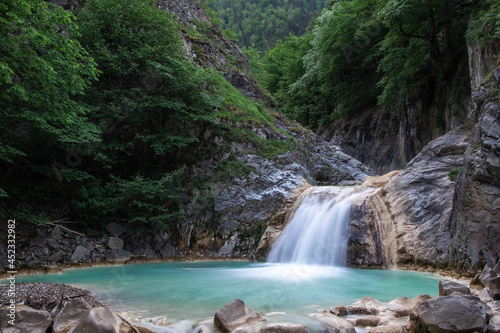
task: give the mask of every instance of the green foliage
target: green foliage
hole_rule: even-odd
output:
[[[106,157],[103,161],[112,164],[135,163],[139,170],[146,170],[155,164],[161,169],[166,167],[167,156],[198,141],[196,136],[190,134],[191,130],[203,123],[215,121],[211,110],[218,105],[218,99],[209,96],[206,85],[211,79],[211,73],[196,67],[185,59],[185,51],[181,43],[178,28],[170,14],[156,9],[154,1],[125,0],[121,1],[104,0],[98,1],[92,0],[87,2],[84,8],[79,15],[82,35],[81,42],[89,51],[99,65],[102,72],[99,82],[87,94],[84,100],[96,110],[91,118],[105,128],[113,128],[104,137],[101,153]]]
[[[262,74],[264,85],[273,95],[287,114],[308,127],[315,128],[330,123],[339,117],[354,116],[357,111],[378,105],[396,114],[401,111],[407,98],[425,88],[430,91],[436,86],[444,82],[451,83],[466,55],[465,40],[468,19],[473,12],[477,11],[472,1],[396,0],[347,0],[332,2],[330,8],[326,10],[315,20],[312,32],[300,38],[291,36],[266,53],[263,62],[264,73]],[[482,21],[493,35],[497,23],[493,21],[498,12],[494,1],[488,1],[488,6],[483,4]]]
[[[30,141],[36,138],[41,139],[48,136],[56,143],[63,145],[70,142],[88,142],[98,140],[98,128],[87,122],[82,116],[86,110],[75,101],[74,97],[82,93],[96,77],[95,63],[78,42],[68,36],[78,34],[78,30],[73,15],[60,7],[40,0],[5,0],[0,5],[0,111],[2,118],[0,125],[0,161],[10,163],[32,154]]]
[[[0,195],[3,199],[0,203],[0,215],[14,217],[18,219],[35,223],[47,223],[58,211],[53,206],[63,206],[60,200],[64,195],[59,193],[61,189],[50,164],[57,158],[65,153],[62,148],[84,143],[90,144],[99,141],[100,128],[85,119],[88,109],[77,101],[97,76],[96,64],[88,53],[74,37],[78,35],[78,28],[74,15],[60,7],[41,0],[7,0],[0,3],[0,110],[1,117],[0,128]],[[42,213],[40,207],[52,207]]]
[[[328,0],[314,0],[310,1],[294,0],[215,0],[211,2],[210,6],[215,9],[221,19],[222,28],[233,31],[238,37],[240,45],[248,48],[253,47],[262,52],[270,48],[274,47],[275,43],[283,39],[290,34],[299,36],[305,33],[309,23],[312,19],[316,17],[321,9],[325,8],[328,3]]]
[[[220,75],[215,75],[214,80],[217,84],[215,88],[216,93],[221,96],[224,102],[223,108],[220,109],[217,115],[220,118],[228,118],[235,122],[249,123],[266,124],[271,127],[275,128],[275,126],[272,122],[272,117],[268,110],[265,107],[258,103],[253,101],[245,96]]]
[[[467,32],[467,40],[471,43],[484,44],[493,38],[500,39],[500,2],[493,0],[488,0],[479,2],[477,10],[473,13],[472,18],[469,23],[469,28]]]
[[[138,175],[128,179],[112,177],[110,181],[104,184],[100,181],[90,182],[76,191],[77,199],[72,202],[75,213],[85,228],[99,228],[106,220],[118,218],[128,220],[131,224],[131,230],[140,233],[152,232],[164,229],[176,224],[183,214],[179,209],[179,199],[183,189],[179,185],[179,177],[184,171],[180,169],[170,173],[165,173],[160,179],[152,179]]]
[[[448,176],[451,181],[456,181],[462,169],[462,167],[457,167],[459,168],[454,168],[449,171]]]

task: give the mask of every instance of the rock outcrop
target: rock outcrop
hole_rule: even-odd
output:
[[[486,332],[486,326],[487,322],[485,305],[477,297],[471,296],[446,296],[432,299],[422,303],[411,313],[410,320],[410,332],[433,332],[437,333],[454,332],[458,333],[475,332],[481,333]]]
[[[4,332],[9,332],[14,333],[18,332],[45,333],[52,322],[50,314],[46,311],[42,310],[36,310],[28,306],[20,304],[18,304],[14,307],[4,306],[0,308],[0,329]],[[11,319],[14,325],[11,324]],[[14,316],[8,316],[14,314]]]
[[[496,40],[487,45],[471,49],[469,55],[471,77],[472,101],[467,118],[468,124],[449,132],[427,144],[417,156],[411,160],[403,170],[375,193],[353,205],[351,213],[351,234],[349,240],[348,265],[370,267],[390,267],[396,265],[426,265],[455,269],[473,276],[485,265],[494,266],[500,258],[500,165],[500,103],[494,93],[500,86],[500,75],[493,75],[500,71],[496,66],[498,51],[500,43]]]
[[[242,300],[236,299],[217,311],[214,318],[214,324],[222,331],[228,333],[233,332],[238,329],[253,325],[260,322],[265,321],[265,319],[246,305]]]
[[[464,154],[469,145],[466,141],[467,133],[461,130],[450,132],[427,145],[407,166],[404,170],[391,178],[388,183],[374,193],[354,203],[351,210],[350,236],[348,242],[348,263],[353,266],[372,267],[389,267],[399,264],[447,264],[450,259],[449,249],[451,245],[450,218],[452,211],[455,182],[449,178],[450,171],[463,165]]]

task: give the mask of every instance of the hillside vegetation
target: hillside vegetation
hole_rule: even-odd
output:
[[[8,0],[0,5],[0,108],[2,115],[0,127],[0,214],[5,217],[36,223],[71,220],[76,222],[91,236],[112,220],[129,222],[130,232],[153,232],[174,226],[181,222],[186,213],[182,207],[190,190],[205,189],[207,181],[222,181],[233,173],[248,173],[244,165],[234,160],[215,165],[215,180],[186,174],[188,167],[225,152],[232,147],[210,147],[214,140],[205,133],[251,142],[256,154],[271,156],[289,148],[290,143],[267,140],[245,130],[245,126],[273,126],[273,114],[259,102],[248,99],[232,86],[215,70],[195,65],[187,56],[181,33],[192,33],[186,37],[206,43],[199,31],[209,34],[205,22],[197,22],[199,29],[188,32],[179,25],[175,16],[164,10],[158,10],[154,0],[87,0],[81,9],[71,12],[57,5],[40,0]]]
[[[273,47],[279,41],[290,35],[300,36],[304,34],[311,20],[317,17],[321,9],[325,8],[329,1],[325,0],[253,0],[249,1],[243,0],[214,0],[209,4],[217,13],[220,20],[221,28],[229,30],[238,40],[240,45],[248,48],[253,47],[262,52]]]
[[[454,1],[442,0],[436,1],[346,0],[332,2],[313,23],[314,29],[301,37],[290,36],[266,53],[263,61],[254,67],[265,88],[275,97],[286,114],[313,129],[332,122],[340,117],[355,117],[356,112],[376,105],[395,114],[401,111],[407,98],[425,88],[428,101],[432,99],[439,86],[448,89],[444,105],[467,94],[468,81],[464,74],[459,73],[459,68],[467,67],[467,43],[486,43],[493,38],[500,38],[500,4],[496,1]]]

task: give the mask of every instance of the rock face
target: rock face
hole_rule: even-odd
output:
[[[472,80],[472,105],[467,117],[473,127],[467,126],[451,131],[427,144],[417,156],[411,160],[403,170],[375,193],[353,205],[351,215],[348,261],[350,266],[379,267],[389,267],[402,264],[453,267],[459,271],[473,275],[486,264],[493,266],[500,258],[500,174],[500,105],[492,94],[500,85],[495,74],[485,81],[485,74],[500,71],[495,65],[500,44],[498,40],[491,45],[483,46],[470,53]]]
[[[410,332],[428,332],[437,333],[454,332],[458,333],[463,332],[476,332],[481,333],[486,332],[486,312],[485,305],[477,298],[473,296],[446,296],[429,300],[419,305],[410,315],[411,328]]]
[[[232,332],[239,328],[245,327],[265,320],[264,318],[255,312],[250,308],[240,299],[236,299],[217,311],[214,318],[214,325],[224,332]]]
[[[481,101],[476,99],[478,122],[471,132],[470,140],[472,145],[471,150],[467,155],[459,178],[453,204],[453,214],[451,222],[453,254],[452,261],[453,265],[464,271],[475,271],[485,264],[494,265],[500,258],[500,197],[500,105],[496,102]]]
[[[403,171],[396,175],[384,186],[371,195],[353,204],[351,210],[350,236],[348,242],[348,264],[353,266],[374,267],[390,267],[396,264],[420,263],[445,264],[450,260],[451,233],[449,220],[452,211],[455,182],[449,178],[450,170],[463,166],[464,154],[469,144],[465,140],[467,133],[463,131],[452,131],[428,144],[407,166]]]

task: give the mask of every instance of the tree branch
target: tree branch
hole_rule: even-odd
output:
[[[402,24],[399,24],[399,30],[402,35],[411,38],[413,38],[425,40],[429,42],[431,42],[431,39],[428,37],[421,36],[408,33],[406,33],[403,29]]]

